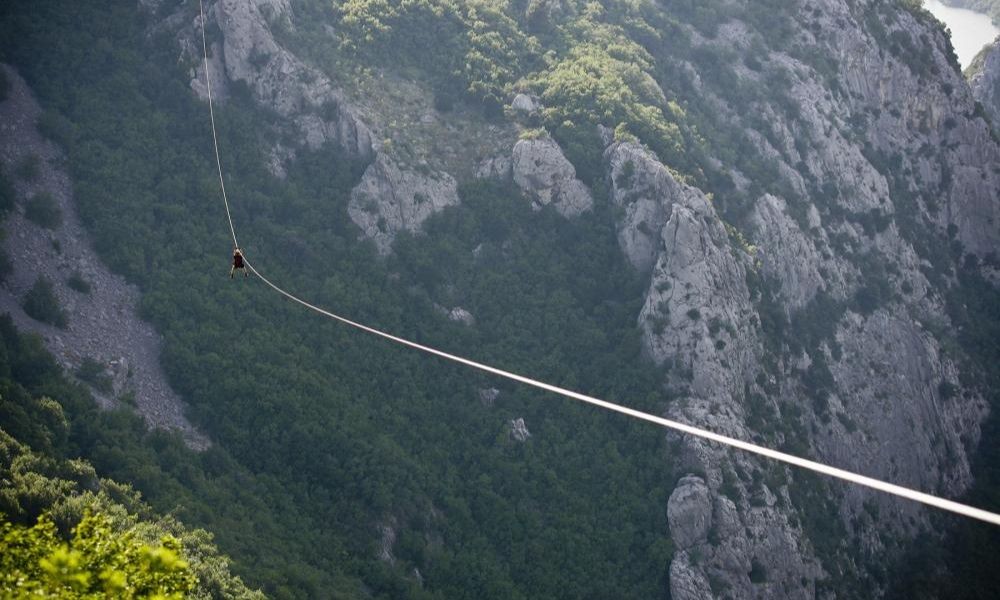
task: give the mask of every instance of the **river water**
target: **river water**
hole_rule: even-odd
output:
[[[924,7],[947,26],[952,31],[952,42],[962,68],[966,68],[978,52],[987,44],[992,42],[1000,32],[988,16],[974,11],[946,6],[939,0],[924,0]]]

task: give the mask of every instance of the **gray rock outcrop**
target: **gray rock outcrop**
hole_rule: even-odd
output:
[[[262,2],[247,0],[219,0],[207,9],[206,18],[217,25],[222,33],[222,44],[213,43],[210,71],[224,68],[226,80],[246,83],[257,101],[295,124],[301,133],[301,138],[310,148],[316,148],[329,141],[337,144],[350,154],[362,158],[372,157],[378,148],[369,128],[356,110],[348,105],[342,92],[334,88],[329,79],[318,70],[308,66],[274,39],[271,29],[273,23],[289,22],[290,8],[287,0],[269,0]],[[201,59],[200,24],[196,22],[187,46],[193,60]],[[198,73],[192,79],[192,88],[201,95],[203,88],[204,70],[203,62],[199,61]],[[213,90],[224,87],[221,82],[213,86]],[[214,84],[222,78],[217,75],[212,78]]]
[[[756,256],[760,262],[762,275],[780,283],[782,299],[790,310],[802,309],[826,283],[819,271],[824,263],[819,251],[799,225],[789,216],[786,201],[767,193],[757,202],[751,215],[750,221],[755,230]],[[814,216],[810,224],[814,223],[817,230],[822,226],[817,211],[812,210]]]
[[[511,103],[511,109],[516,112],[526,115],[530,115],[536,113],[542,108],[537,98],[522,93],[515,96]]]
[[[630,263],[640,272],[650,272],[662,249],[661,231],[670,215],[671,198],[679,198],[693,192],[684,189],[660,162],[648,151],[634,142],[612,144],[604,153],[610,167],[611,198],[614,205],[624,212],[617,224],[619,243]]]
[[[557,212],[566,217],[574,217],[593,209],[593,199],[587,186],[577,178],[575,168],[565,157],[561,149],[555,141],[549,138],[529,140],[519,140],[514,146],[512,155],[511,166],[513,180],[532,201],[535,208],[551,205]]]
[[[707,541],[709,531],[712,524],[712,508],[709,490],[703,479],[689,474],[680,480],[668,500],[667,513],[673,543],[678,550],[684,551]]]
[[[635,143],[619,143],[607,148],[612,200],[619,207],[618,238],[623,251],[636,268],[647,271],[651,279],[639,320],[644,348],[653,360],[666,368],[668,390],[683,399],[669,408],[669,417],[741,439],[749,439],[744,403],[759,360],[763,354],[757,317],[746,282],[753,258],[733,240],[706,196],[698,189],[681,183],[648,151]],[[733,456],[698,439],[682,438],[683,466],[708,477],[687,476],[679,482],[668,503],[668,523],[678,551],[670,567],[672,597],[682,599],[714,597],[713,580],[735,597],[755,597],[759,589],[787,590],[787,597],[807,599],[821,570],[807,549],[804,534],[777,502],[788,490],[773,490],[743,479],[739,474],[760,472],[766,467],[744,455]],[[766,585],[751,579],[754,564],[769,574]]]
[[[348,208],[349,217],[359,227],[366,238],[373,240],[380,253],[388,255],[396,235],[402,231],[416,232],[429,216],[445,208],[459,203],[456,181],[449,175],[442,173],[434,177],[401,170],[397,165],[383,154],[379,154],[375,161],[368,166],[359,184],[352,190]]]
[[[447,313],[449,320],[468,326],[473,326],[475,323],[475,318],[469,311],[461,307],[454,307]]]
[[[641,266],[655,258],[645,302],[639,316],[645,348],[657,364],[666,364],[688,382],[693,394],[703,397],[723,396],[741,389],[749,368],[755,331],[750,295],[745,282],[749,258],[731,245],[727,232],[711,204],[700,190],[679,183],[655,158],[634,144],[627,143],[611,147],[608,152],[612,166],[622,167],[625,156],[636,165],[631,188],[615,182],[613,198],[625,200],[628,194],[625,189],[639,190],[638,197],[627,206],[619,226],[619,240],[627,256],[635,257],[633,264]]]
[[[523,443],[527,441],[531,436],[531,435],[525,424],[524,419],[519,417],[515,419],[510,420],[508,424],[510,438],[516,441]]]
[[[394,565],[396,561],[393,551],[397,538],[398,521],[393,517],[389,517],[384,521],[377,524],[376,529],[378,536],[376,554],[377,559],[390,565]]]
[[[842,349],[843,359],[830,362],[836,391],[829,399],[832,411],[845,417],[832,420],[818,430],[816,448],[829,460],[850,469],[922,490],[932,490],[951,496],[960,494],[972,481],[966,448],[978,441],[978,424],[988,411],[985,401],[977,396],[964,401],[949,395],[945,384],[957,378],[958,368],[943,352],[933,337],[905,315],[891,310],[879,310],[867,318],[849,312],[840,323],[836,338]],[[864,514],[864,504],[878,507],[883,527],[892,527],[902,536],[914,535],[925,522],[926,516],[921,508],[911,503],[902,503],[881,495],[871,495],[854,488],[846,488],[845,505],[848,512]]]
[[[538,139],[523,139],[516,142],[510,156],[495,156],[481,161],[476,170],[476,177],[512,180],[531,201],[533,209],[540,210],[546,206],[551,206],[561,215],[570,219],[593,209],[593,198],[589,188],[576,177],[576,170],[563,153],[557,142],[546,136]],[[525,97],[525,103],[532,100],[522,93],[518,98]]]

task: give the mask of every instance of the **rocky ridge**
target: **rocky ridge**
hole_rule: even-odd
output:
[[[677,398],[668,411],[671,418],[740,439],[753,439],[743,398],[747,387],[755,384],[756,366],[763,354],[759,324],[747,285],[747,272],[754,268],[752,256],[733,243],[721,219],[701,190],[679,183],[651,153],[632,142],[614,144],[607,149],[613,200],[624,209],[618,239],[635,266],[650,270],[650,285],[639,318],[644,346],[652,360],[666,369],[670,395]],[[816,579],[823,573],[801,529],[794,525],[787,487],[772,489],[762,480],[769,466],[696,439],[679,438],[685,475],[671,496],[666,509],[677,551],[670,568],[672,598],[705,598],[726,591],[737,598],[773,594],[796,598],[813,598]],[[756,581],[755,565],[768,573],[767,583]]]

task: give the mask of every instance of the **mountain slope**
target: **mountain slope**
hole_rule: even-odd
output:
[[[303,2],[222,0],[207,3],[212,76],[226,101],[220,109],[223,155],[247,252],[311,299],[446,349],[472,348],[476,357],[696,424],[943,495],[959,496],[972,484],[981,424],[997,398],[990,304],[998,278],[998,147],[938,24],[914,2],[450,2]],[[351,573],[388,595],[581,597],[587,592],[622,597],[865,597],[886,587],[888,562],[920,535],[939,536],[943,526],[918,506],[821,480],[688,439],[669,437],[510,389],[457,372],[314,322],[253,289],[217,286],[210,260],[173,249],[176,244],[225,255],[218,211],[196,198],[212,198],[211,159],[191,96],[202,94],[198,18],[193,6],[147,0],[140,30],[155,40],[155,59],[173,69],[131,89],[129,123],[145,123],[151,105],[164,125],[134,125],[160,149],[183,143],[188,150],[158,161],[117,152],[114,132],[72,98],[113,104],[51,63],[60,47],[37,56],[9,48],[48,100],[81,129],[74,174],[90,186],[115,182],[110,199],[82,193],[83,210],[111,262],[142,284],[150,317],[167,335],[166,367],[209,431],[249,469],[282,482],[355,560]],[[160,278],[144,273],[140,237],[163,248]],[[80,72],[115,89],[99,51]],[[108,156],[148,175],[116,182]],[[518,420],[532,433],[525,443],[507,433]],[[140,223],[143,237],[116,228],[123,219]],[[46,67],[63,72],[46,92]]]

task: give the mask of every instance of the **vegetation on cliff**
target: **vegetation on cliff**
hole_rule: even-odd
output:
[[[498,383],[404,352],[299,313],[260,287],[226,280],[229,240],[220,206],[205,107],[191,97],[187,65],[178,65],[176,41],[137,17],[135,0],[72,4],[50,0],[14,0],[0,8],[0,58],[19,67],[47,110],[39,126],[66,149],[80,211],[103,258],[144,291],[143,312],[165,336],[163,360],[173,385],[190,402],[192,418],[216,444],[198,455],[164,432],[149,432],[129,411],[98,412],[84,393],[65,381],[31,338],[21,338],[2,322],[7,357],[31,400],[0,418],[19,456],[49,456],[65,469],[68,457],[85,456],[101,475],[131,483],[154,509],[211,531],[239,574],[275,597],[552,598],[665,596],[672,546],[666,522],[666,495],[675,481],[673,450],[660,432],[518,388],[501,386],[499,398],[484,404],[479,392]],[[347,197],[366,165],[330,148],[300,151],[283,181],[268,174],[264,149],[283,134],[273,115],[254,104],[246,87],[234,83],[228,103],[218,109],[223,164],[243,245],[258,267],[303,296],[388,330],[449,350],[470,349],[476,358],[661,413],[669,401],[661,377],[641,355],[635,322],[645,283],[626,266],[615,238],[613,210],[595,184],[596,209],[574,222],[530,209],[515,190],[496,182],[465,182],[461,204],[427,221],[424,235],[401,235],[392,256],[381,260],[345,217]],[[765,99],[794,118],[798,105],[786,97],[790,70],[765,61],[768,47],[752,41],[742,56],[691,40],[719,36],[722,24],[737,21],[829,77],[830,94],[842,94],[828,59],[798,39],[780,0],[745,2],[493,2],[351,0],[297,4],[299,30],[282,35],[310,42],[304,52],[330,73],[342,63],[405,70],[433,91],[439,111],[462,105],[496,120],[515,91],[537,95],[545,108],[525,124],[549,130],[589,184],[604,177],[598,124],[641,140],[684,178],[712,190],[719,213],[737,225],[759,194],[782,193],[805,222],[805,202],[743,128],[720,116],[720,106],[703,101],[708,91],[736,111]],[[137,533],[120,553],[141,557],[162,548],[188,563],[173,569],[178,589],[204,581],[182,529],[168,524],[145,538],[104,495],[135,513],[143,511],[133,493],[99,479],[94,492],[68,474],[48,476],[46,502],[8,509],[14,531],[44,546],[79,525],[80,551],[106,528]],[[775,348],[817,346],[836,335],[836,321],[848,307],[866,315],[892,300],[878,266],[849,304],[818,295],[811,312],[790,317],[778,303],[760,307]],[[970,275],[949,302],[982,371],[989,371],[995,344],[978,322],[1000,322],[988,305],[969,303],[981,282]],[[830,525],[826,487],[803,488],[803,522],[818,549],[841,547],[843,527]],[[773,413],[749,409],[762,431],[807,452],[809,431],[796,414],[772,427]],[[909,39],[873,27],[888,49],[934,76]],[[809,369],[811,401],[824,408],[832,380],[825,362]],[[950,260],[923,228],[912,226],[907,233],[926,240],[929,260]],[[463,307],[476,317],[471,327],[445,320],[441,308]],[[510,439],[508,422],[522,417],[533,436],[523,443]],[[856,216],[863,231],[885,229],[889,222],[873,214]],[[718,161],[739,169],[747,181],[740,187]],[[62,412],[66,427],[35,430]],[[767,116],[747,109],[744,122],[755,127]],[[758,81],[736,75],[743,69],[763,75]],[[140,579],[153,567],[134,560]],[[104,571],[87,567],[95,586]],[[985,457],[997,445],[988,431]],[[829,191],[814,180],[816,198]],[[768,578],[757,568],[754,585]]]

